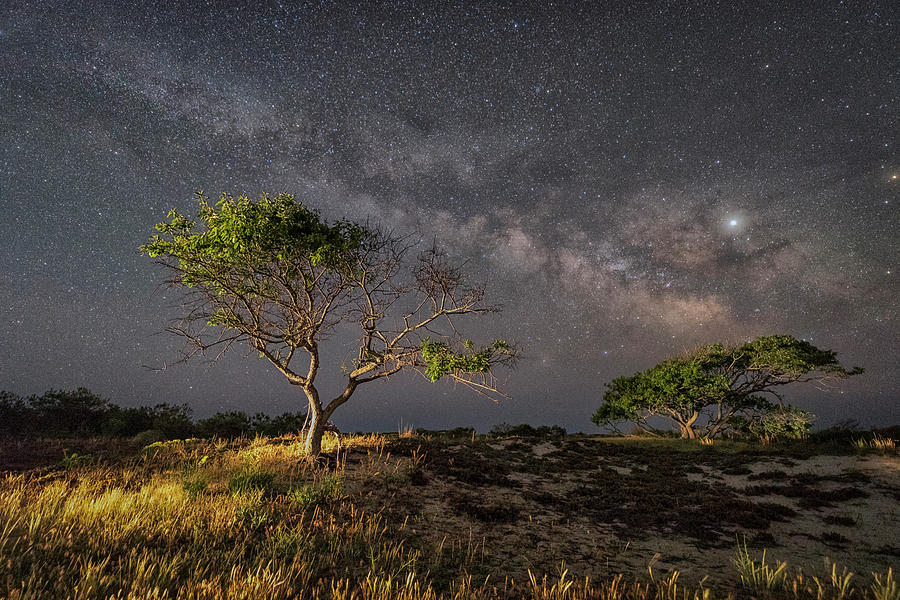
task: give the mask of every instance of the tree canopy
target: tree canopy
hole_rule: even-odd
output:
[[[140,249],[163,264],[172,275],[168,283],[187,292],[183,315],[168,330],[190,341],[185,357],[215,349],[217,358],[236,343],[246,343],[306,394],[311,421],[306,448],[313,454],[320,452],[323,427],[336,408],[348,400],[359,385],[388,377],[406,368],[417,371],[432,381],[447,378],[490,396],[500,395],[492,370],[495,365],[513,365],[517,350],[501,339],[475,350],[475,344],[460,337],[453,322],[461,316],[499,312],[499,306],[486,304],[482,287],[465,285],[462,272],[435,246],[409,260],[411,247],[400,237],[380,229],[344,220],[330,223],[288,194],[264,195],[258,200],[225,195],[213,206],[202,192],[197,195],[199,223],[174,210],[156,228],[159,233]],[[356,323],[359,327],[354,363],[346,370],[343,390],[326,403],[320,399],[316,381],[320,366],[319,342],[340,323]]]
[[[617,378],[608,384],[601,406],[591,418],[596,425],[613,425],[620,421],[630,421],[647,432],[657,432],[646,420],[652,416],[667,418],[675,424],[684,438],[717,436],[738,423],[762,431],[761,425],[770,422],[781,431],[797,431],[797,421],[806,414],[784,404],[780,389],[785,385],[797,382],[813,382],[821,385],[861,373],[862,369],[856,368],[848,370],[839,363],[833,351],[820,349],[807,342],[785,335],[761,337],[741,345],[729,346],[718,344],[699,347],[681,356],[669,359],[633,376]]]

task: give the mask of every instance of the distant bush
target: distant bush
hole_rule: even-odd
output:
[[[489,434],[499,437],[523,437],[546,438],[553,438],[564,437],[567,433],[565,428],[555,425],[534,427],[527,424],[511,425],[502,423],[494,426],[490,431]]]
[[[204,437],[210,437],[233,438],[247,435],[251,430],[251,420],[244,412],[236,411],[222,413],[218,413],[209,418],[199,420],[196,426],[199,434]]]
[[[300,431],[304,426],[306,419],[306,414],[302,412],[292,413],[285,413],[274,418],[262,413],[256,413],[252,417],[241,411],[231,411],[223,413],[218,413],[206,419],[199,420],[196,425],[197,434],[203,437],[237,438],[242,436],[249,437],[259,435],[271,437],[283,435]]]
[[[159,442],[164,441],[166,437],[165,433],[160,430],[152,429],[147,429],[149,430],[142,431],[136,434],[132,437],[132,441],[143,446],[147,446]]]
[[[0,391],[0,438],[79,437],[99,437],[136,438],[142,445],[166,439],[196,437],[196,436],[229,438],[260,435],[277,436],[300,431],[304,425],[306,417],[304,412],[288,413],[273,417],[260,413],[250,416],[240,411],[225,412],[194,422],[189,406],[164,403],[139,407],[120,407],[84,388],[78,388],[73,391],[49,390],[41,395],[23,397],[7,391]]]
[[[306,424],[306,412],[298,412],[293,413],[287,412],[274,417],[270,417],[262,413],[256,413],[251,419],[251,431],[253,435],[260,435],[272,437],[279,436],[300,431]]]
[[[73,391],[49,390],[40,396],[34,395],[24,398],[5,391],[0,393],[0,435],[7,437],[36,437],[87,436],[99,434],[105,417],[109,411],[109,403],[85,388],[79,388]]]
[[[25,437],[32,434],[31,429],[33,425],[33,409],[26,403],[24,399],[12,393],[5,391],[0,391],[0,436],[7,437]]]
[[[468,437],[472,437],[476,432],[475,428],[467,427],[458,427],[447,430],[434,430],[422,428],[416,428],[414,431],[415,435],[453,438]]]
[[[830,427],[813,433],[809,436],[809,440],[818,444],[849,445],[858,437],[861,430],[858,422],[851,419],[847,419],[841,421]]]

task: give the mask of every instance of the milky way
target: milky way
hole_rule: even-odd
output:
[[[187,401],[200,417],[219,410],[282,412],[303,407],[301,395],[257,358],[237,352],[217,363],[195,362],[152,371],[177,359],[180,341],[160,333],[176,314],[173,295],[157,287],[164,274],[136,250],[172,206],[191,213],[193,194],[290,192],[330,218],[368,220],[446,247],[506,310],[468,326],[480,336],[503,335],[524,345],[525,358],[506,383],[512,399],[497,405],[463,390],[402,376],[360,391],[335,419],[345,429],[489,426],[501,422],[557,423],[574,430],[594,430],[589,420],[609,379],[634,372],[694,345],[784,332],[837,351],[844,364],[865,366],[867,373],[828,393],[796,388],[790,399],[818,413],[820,426],[852,417],[867,425],[897,420],[897,340],[900,69],[898,6],[891,2],[679,3],[537,3],[531,8],[441,3],[326,3],[302,6],[221,8],[86,2],[6,2],[0,13],[0,293],[0,388],[23,394],[83,385],[123,405]],[[350,336],[330,339],[326,385],[337,385]]]

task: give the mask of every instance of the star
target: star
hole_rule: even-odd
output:
[[[260,361],[247,361],[239,349],[208,370],[203,362],[157,373],[132,364],[158,365],[178,358],[179,340],[156,334],[178,315],[177,296],[165,292],[153,263],[136,253],[171,207],[193,217],[192,193],[293,193],[328,219],[369,222],[426,247],[434,239],[503,312],[475,323],[460,323],[461,334],[523,341],[527,357],[508,379],[513,400],[500,411],[480,403],[436,405],[421,399],[449,390],[405,380],[362,392],[338,418],[348,429],[390,430],[398,421],[487,429],[499,422],[557,423],[577,432],[591,429],[584,408],[598,406],[603,383],[649,366],[688,347],[766,334],[807,332],[868,373],[853,391],[872,403],[857,415],[882,425],[893,417],[900,374],[883,348],[896,346],[896,321],[872,319],[895,310],[895,199],[900,173],[893,137],[900,87],[882,74],[900,72],[900,55],[861,2],[842,4],[840,20],[810,2],[784,3],[777,16],[802,25],[789,37],[748,36],[767,9],[741,9],[722,21],[714,12],[661,9],[673,35],[655,36],[659,11],[628,11],[627,23],[611,19],[601,3],[585,3],[576,11],[548,11],[538,3],[486,3],[477,11],[458,10],[453,3],[423,1],[420,11],[376,11],[354,0],[295,11],[247,1],[240,15],[200,3],[160,3],[144,10],[100,0],[85,0],[50,12],[26,1],[0,24],[0,61],[7,100],[0,105],[0,181],[4,189],[28,190],[27,198],[2,202],[0,266],[0,341],[32,340],[22,352],[0,354],[0,387],[29,394],[82,385],[120,405],[165,402],[189,391],[198,418],[223,408],[274,413],[299,410],[297,395]],[[846,417],[807,390],[797,389],[825,426]],[[328,340],[338,362],[353,340],[348,331]],[[340,384],[341,371],[324,369],[323,392]],[[567,390],[551,403],[534,391],[548,386]],[[265,49],[245,43],[247,35],[263,35]],[[868,111],[863,120],[848,117],[846,106]],[[369,410],[390,396],[390,411]],[[834,52],[834,39],[847,43],[846,51]],[[531,372],[545,358],[547,372]],[[783,70],[777,56],[793,57]]]

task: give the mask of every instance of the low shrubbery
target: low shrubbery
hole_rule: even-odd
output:
[[[556,425],[550,426],[542,426],[534,427],[528,424],[510,425],[506,423],[501,423],[493,427],[489,433],[494,436],[501,437],[522,437],[555,438],[564,437],[567,433],[566,429]]]
[[[175,438],[202,437],[276,436],[299,431],[303,426],[306,417],[304,412],[288,413],[273,417],[260,413],[252,415],[239,411],[225,412],[194,422],[189,406],[163,403],[150,407],[120,407],[84,388],[79,388],[73,391],[50,390],[42,394],[25,397],[0,390],[0,437],[16,438],[93,437],[130,437],[144,445],[163,440]]]

